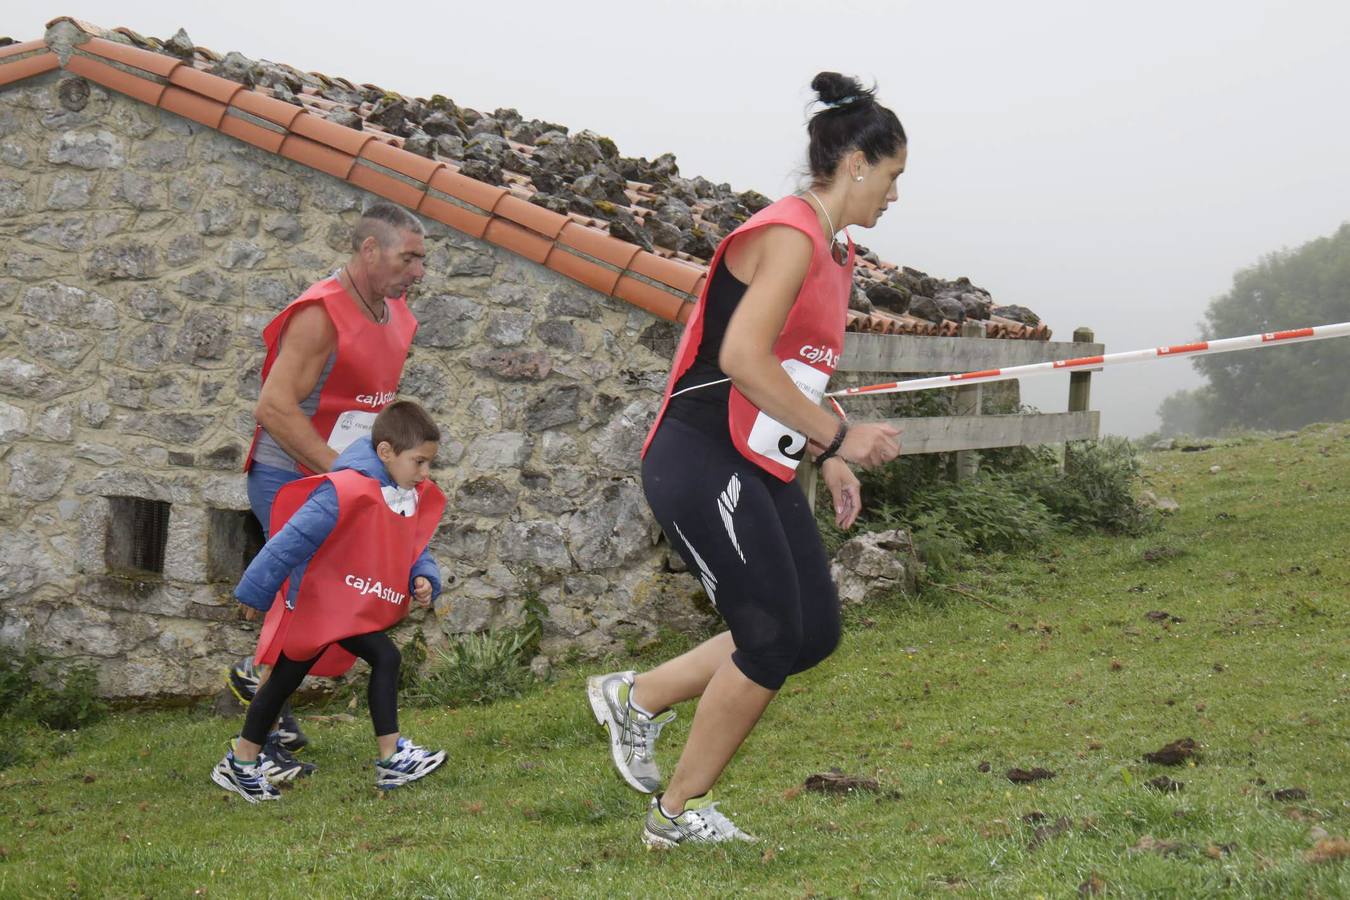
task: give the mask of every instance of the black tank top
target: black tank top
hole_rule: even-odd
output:
[[[730,319],[748,288],[729,271],[723,257],[714,271],[705,301],[706,305],[703,315],[703,331],[695,360],[675,385],[665,414],[710,435],[730,437],[728,421],[728,406],[731,383],[719,367],[718,358]]]

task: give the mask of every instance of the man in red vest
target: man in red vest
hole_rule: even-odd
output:
[[[259,398],[254,412],[257,425],[245,466],[250,507],[267,536],[273,500],[281,486],[307,475],[328,472],[341,451],[359,437],[368,435],[375,416],[394,399],[417,322],[407,307],[406,294],[424,275],[424,230],[420,221],[404,208],[380,200],[367,207],[353,232],[351,257],[335,274],[314,284],[278,314],[262,332],[266,350]],[[289,754],[307,743],[287,705],[264,753],[273,764],[300,770]],[[227,676],[232,691],[247,704],[268,672],[248,658],[231,667]]]

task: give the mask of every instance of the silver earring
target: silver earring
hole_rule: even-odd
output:
[[[862,182],[864,179],[864,177],[860,175],[855,175],[854,178],[855,182]]]

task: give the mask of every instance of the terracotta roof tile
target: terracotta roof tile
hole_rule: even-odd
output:
[[[119,92],[153,106],[157,105],[166,87],[165,83],[130,73],[94,57],[75,54],[71,56],[65,68],[70,72],[83,76],[103,86]]]
[[[487,226],[492,220],[491,216],[473,212],[457,204],[443,199],[429,189],[417,208],[417,212],[476,238],[481,238]]]
[[[202,71],[187,65],[179,65],[169,76],[169,83],[196,93],[223,104],[229,104],[236,94],[247,91],[243,86],[235,82]]]
[[[234,95],[230,105],[242,111],[287,129],[302,111],[299,107],[276,99],[254,90],[243,90]]]
[[[311,167],[345,181],[355,163],[355,157],[351,156],[324,144],[309,139],[293,132],[285,138],[279,151],[282,156]]]
[[[705,271],[703,268],[664,258],[646,251],[639,251],[628,264],[629,271],[671,286],[687,294],[693,294],[696,285],[698,285]]]
[[[439,168],[444,168],[445,163],[409,152],[382,140],[374,140],[365,145],[360,154],[360,158],[412,179],[425,185]]]
[[[303,113],[291,122],[289,129],[293,134],[302,136],[353,157],[358,156],[366,143],[373,139],[371,135],[334,123],[312,113]]]
[[[512,194],[502,196],[492,211],[494,215],[507,219],[541,234],[554,240],[569,222],[567,217],[531,203]]]
[[[429,183],[429,187],[465,203],[477,210],[490,214],[496,205],[507,192],[504,188],[487,184],[443,168],[435,174]]]
[[[45,52],[47,49],[46,43],[42,40],[36,40],[11,44],[0,48],[0,64],[3,64],[4,60],[10,57],[41,51]]]
[[[272,130],[238,114],[235,105],[226,109],[226,114],[222,119],[219,126],[221,132],[272,153],[279,153],[282,145],[288,133],[284,130]]]
[[[680,295],[670,290],[656,287],[651,283],[626,275],[619,278],[613,289],[613,296],[637,306],[668,320],[676,319],[681,308],[688,305]]]
[[[226,112],[226,104],[187,90],[171,85],[165,89],[159,103],[161,108],[200,123],[214,129],[218,127]]]
[[[482,236],[485,240],[516,253],[536,263],[543,263],[555,246],[551,240],[537,233],[504,219],[493,217],[488,222]]]
[[[412,209],[417,209],[421,204],[427,188],[426,182],[446,164],[418,156],[377,139],[367,142],[349,176],[349,180],[356,185]]]
[[[85,52],[95,54],[109,60],[139,69],[161,77],[167,77],[175,69],[182,65],[182,61],[173,57],[97,37],[93,37],[83,44],[78,45],[76,52]]]
[[[23,44],[14,44],[0,49],[0,79],[0,86],[25,79],[60,67],[58,56],[46,50],[43,42],[27,42]],[[15,51],[20,47],[27,49]]]
[[[619,270],[626,269],[640,248],[635,245],[617,239],[599,230],[574,222],[568,222],[558,235],[558,244],[571,248]]]
[[[621,269],[605,265],[585,256],[579,255],[561,240],[555,244],[544,262],[549,268],[607,295],[612,293],[622,273]]]

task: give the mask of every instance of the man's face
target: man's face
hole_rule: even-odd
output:
[[[424,275],[425,246],[423,236],[417,232],[399,229],[391,229],[391,239],[383,246],[375,237],[368,238],[363,250],[367,255],[367,271],[371,287],[378,296],[396,298],[404,295],[411,286],[421,281]]]

